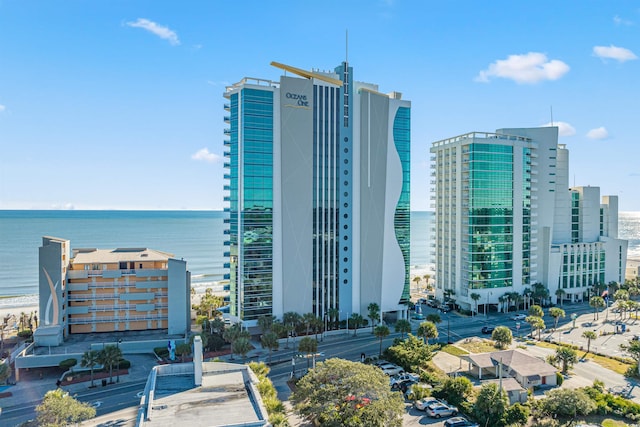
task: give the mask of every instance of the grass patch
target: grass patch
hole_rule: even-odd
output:
[[[596,363],[603,367],[611,370],[617,373],[624,375],[627,373],[631,364],[625,363],[608,357],[587,353],[583,357]]]
[[[460,356],[468,354],[470,352],[457,346],[450,345],[446,345],[440,349],[442,351],[455,356]]]
[[[497,350],[495,346],[493,341],[481,339],[472,339],[472,340],[461,342],[456,345],[471,353],[483,353],[492,352]]]
[[[608,418],[601,422],[602,427],[625,427],[629,425],[624,422],[615,420]]]

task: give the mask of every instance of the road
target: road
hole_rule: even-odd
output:
[[[114,385],[109,385],[105,388],[100,387],[75,394],[74,397],[81,402],[89,403],[96,408],[97,416],[121,410],[125,408],[138,406],[140,401],[140,392],[142,392],[146,383],[146,379],[145,381],[131,382]],[[16,426],[31,419],[35,419],[36,415],[35,409],[43,400],[38,400],[23,404],[10,407],[3,408],[0,420],[0,425],[5,426]]]

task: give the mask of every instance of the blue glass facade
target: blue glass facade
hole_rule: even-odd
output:
[[[402,166],[402,191],[396,207],[394,219],[395,233],[403,255],[405,267],[405,278],[404,287],[400,303],[405,304],[409,302],[410,298],[410,207],[410,109],[405,107],[399,107],[395,117],[393,125],[393,134],[395,146],[400,158]]]
[[[272,266],[273,252],[273,91],[244,88],[230,97],[230,286],[231,314],[246,320],[254,320],[265,314],[271,314],[273,278]]]

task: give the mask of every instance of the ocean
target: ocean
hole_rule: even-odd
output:
[[[0,307],[16,307],[36,304],[38,288],[38,249],[41,245],[43,235],[70,239],[72,248],[91,248],[146,247],[171,253],[176,257],[185,259],[192,274],[192,284],[197,291],[204,291],[207,287],[218,288],[227,270],[224,266],[224,225],[222,211],[80,211],[66,210],[44,211],[20,211],[0,210]],[[425,268],[431,264],[432,222],[433,212],[411,212],[411,267]],[[619,217],[619,237],[629,240],[628,258],[640,259],[640,212],[622,212]]]

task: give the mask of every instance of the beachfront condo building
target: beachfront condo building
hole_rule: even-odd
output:
[[[475,310],[480,306],[504,309],[528,289],[533,290],[535,284],[542,284],[549,294],[548,301],[554,302],[587,300],[594,285],[624,281],[627,241],[618,239],[618,196],[601,196],[599,187],[569,187],[569,151],[564,144],[558,144],[558,127],[501,129],[493,133],[474,132],[432,143],[432,183],[434,192],[436,217],[436,293],[439,298],[451,298],[464,309]]]
[[[40,326],[35,333],[36,341],[60,344],[64,338],[71,334],[152,330],[167,330],[169,335],[185,335],[190,329],[190,273],[186,268],[186,261],[175,259],[172,254],[146,248],[90,249],[71,249],[69,240],[52,237],[43,237],[42,245],[39,249],[39,302]]]
[[[410,103],[397,92],[382,94],[377,85],[355,81],[352,67],[345,61],[332,71],[308,71],[274,62],[270,64],[289,73],[274,81],[247,77],[225,89],[225,119],[225,184],[228,219],[227,241],[230,272],[230,312],[232,319],[251,327],[261,315],[274,315],[280,319],[285,312],[313,313],[317,316],[345,319],[356,312],[366,317],[368,304],[375,302],[386,315],[405,316],[409,299],[410,225]]]

